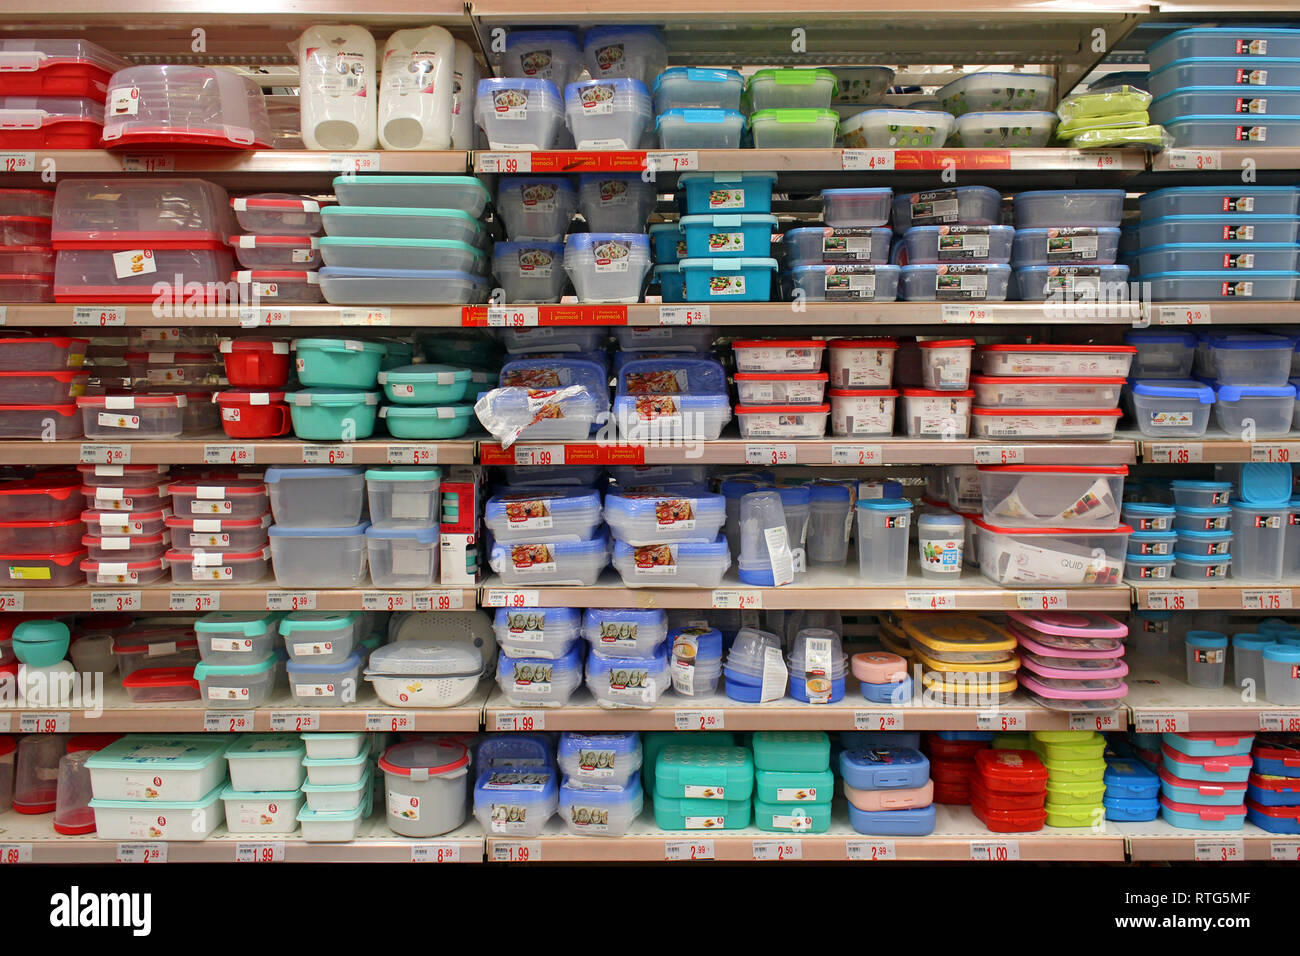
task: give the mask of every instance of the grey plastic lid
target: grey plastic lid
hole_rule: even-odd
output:
[[[382,646],[371,653],[366,675],[413,675],[460,677],[479,675],[483,670],[483,660],[479,651],[471,646],[460,642],[431,640],[427,641],[402,641]]]

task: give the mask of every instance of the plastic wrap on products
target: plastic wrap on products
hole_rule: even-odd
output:
[[[544,827],[557,810],[559,799],[558,774],[551,767],[530,767],[517,769],[483,769],[474,788],[474,815],[486,833],[524,838],[540,836]]]
[[[954,117],[948,112],[922,110],[874,108],[857,114],[842,124],[842,135],[845,146],[852,148],[888,148],[941,147],[945,145],[954,127]]]
[[[519,387],[493,389],[481,395],[474,406],[481,425],[507,449],[520,439],[578,440],[587,437],[598,414],[600,404],[589,388],[577,384],[556,389],[535,390]]]
[[[600,707],[613,709],[630,708],[647,708],[653,706],[672,684],[666,647],[661,644],[652,658],[615,658],[592,655],[588,658],[586,668],[586,684]]]
[[[228,68],[179,65],[140,65],[117,71],[109,81],[103,137],[105,145],[127,147],[233,147],[249,149],[270,149],[272,139],[270,122],[260,84]]]
[[[505,39],[505,68],[507,76],[548,79],[562,89],[577,78],[582,71],[582,50],[577,32],[561,30],[510,30]]]
[[[621,540],[615,542],[612,563],[628,587],[717,587],[731,563],[730,553],[725,538],[720,535],[711,541],[685,540],[677,542],[635,546]]]
[[[491,550],[490,565],[502,578],[503,583],[515,585],[542,584],[573,584],[590,587],[594,584],[609,561],[610,545],[608,537],[602,530],[591,540],[568,542],[495,544]]]
[[[595,402],[597,418],[609,409],[608,392],[608,375],[603,362],[579,357],[582,353],[573,353],[575,357],[549,358],[526,355],[512,359],[500,368],[499,383],[503,388],[517,387],[536,390],[557,389],[573,386],[584,387]]]
[[[558,707],[566,703],[571,695],[582,682],[583,670],[582,648],[575,642],[561,655],[553,657],[513,656],[503,652],[498,657],[496,668],[496,681],[509,702],[516,706]]]
[[[1055,88],[1055,78],[1042,74],[982,71],[960,77],[939,89],[935,95],[944,108],[959,116],[969,112],[997,110],[1008,111],[1044,110],[1049,108],[1052,94]]]
[[[971,148],[1040,148],[1047,145],[1057,125],[1057,117],[1050,111],[993,111],[968,113],[956,119],[948,144]]]
[[[564,124],[564,103],[560,89],[550,80],[517,78],[485,78],[478,81],[475,98],[475,121],[486,134],[491,149],[547,150],[553,147],[558,133]]]
[[[980,569],[985,577],[1001,585],[1072,586],[1115,586],[1122,578],[1128,537],[1132,529],[1123,524],[1111,530],[1066,528],[1002,528],[977,519]]]
[[[504,543],[520,541],[543,542],[589,540],[601,522],[602,512],[600,494],[587,488],[573,492],[557,491],[520,492],[494,496],[487,502],[484,512],[484,522],[497,541]]]
[[[302,137],[307,149],[334,150],[372,150],[378,145],[376,71],[376,46],[373,36],[363,27],[352,25],[322,25],[309,28],[298,38],[297,51],[301,91],[300,96]]]

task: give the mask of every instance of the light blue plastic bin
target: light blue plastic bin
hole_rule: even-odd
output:
[[[1230,270],[1277,272],[1296,272],[1300,262],[1300,245],[1274,243],[1252,243],[1245,248],[1240,244],[1188,244],[1162,245],[1142,249],[1139,255],[1140,267],[1144,273],[1157,274],[1171,272],[1196,272]]]
[[[715,214],[683,216],[680,221],[685,238],[688,258],[768,258],[771,251],[771,236],[778,222],[777,217],[769,214]]]
[[[689,215],[734,214],[769,214],[771,210],[772,193],[777,181],[777,174],[772,172],[688,172],[678,176],[678,187],[684,192],[685,213]]]
[[[686,256],[685,236],[678,221],[652,224],[648,230],[653,251],[654,261],[659,264],[674,264]]]
[[[1122,302],[1128,298],[1129,267],[1122,265],[1045,265],[1019,267],[1014,270],[1014,298],[1024,301],[1062,300],[1067,302],[1084,301]]]
[[[1300,272],[1263,272],[1255,270],[1220,270],[1220,271],[1143,273],[1142,281],[1149,284],[1150,298],[1154,301],[1212,301],[1224,299],[1253,299],[1257,301],[1290,301],[1296,299],[1300,286]]]
[[[1130,554],[1126,557],[1124,576],[1126,580],[1137,581],[1168,580],[1172,575],[1176,560],[1174,555],[1160,556],[1151,555],[1140,557]]]
[[[1115,263],[1120,245],[1121,230],[1115,227],[1067,227],[1063,228],[1024,228],[1015,230],[1011,253],[1011,262],[1017,266],[1054,265],[1110,265]]]
[[[1158,70],[1176,61],[1194,58],[1236,57],[1249,61],[1257,57],[1300,57],[1300,29],[1269,26],[1261,24],[1238,23],[1226,26],[1200,26],[1176,31],[1159,39],[1147,49],[1147,59],[1151,70]]]
[[[1160,245],[1190,243],[1295,243],[1300,236],[1300,219],[1292,215],[1250,215],[1230,214],[1217,216],[1187,215],[1169,216],[1152,219],[1144,217],[1138,228],[1140,248],[1147,248]]]
[[[1215,114],[1185,116],[1165,124],[1166,131],[1173,137],[1175,147],[1224,147],[1247,146],[1288,147],[1300,146],[1300,115]]]
[[[1229,185],[1225,186],[1193,186],[1164,188],[1143,194],[1139,199],[1139,210],[1144,221],[1166,217],[1189,216],[1293,216],[1300,212],[1300,188],[1292,186]]]
[[[1161,817],[1173,827],[1184,829],[1220,831],[1232,831],[1241,829],[1245,821],[1246,811],[1244,804],[1233,807],[1196,807],[1194,812],[1176,809],[1178,807],[1190,807],[1194,805],[1174,803],[1162,794],[1161,799]]]
[[[682,260],[679,264],[684,277],[686,298],[687,302],[708,302],[767,301],[771,300],[772,282],[777,266],[774,258],[694,258]]]
[[[684,67],[674,67],[661,72],[655,79],[652,90],[655,112],[662,113],[675,109],[721,109],[738,112],[745,84],[744,77],[738,71],[727,69]]]
[[[686,302],[685,281],[679,264],[656,265],[653,269],[654,280],[660,286],[661,300],[665,303],[682,303]]]
[[[1181,780],[1162,768],[1161,775],[1161,793],[1174,803],[1202,807],[1240,807],[1244,800],[1246,788],[1240,784],[1235,787],[1195,781]]]
[[[1251,92],[1265,86],[1300,87],[1300,60],[1279,57],[1233,56],[1229,57],[1193,57],[1176,60],[1149,74],[1147,88],[1154,98],[1159,98],[1181,89],[1197,87],[1214,87],[1237,86],[1245,92]]]
[[[901,267],[891,265],[845,264],[816,264],[795,266],[790,275],[791,288],[802,292],[808,301],[893,301],[897,299]]]
[[[294,341],[293,346],[296,356],[296,367],[299,383],[306,387],[374,389],[382,362],[388,347],[382,343],[348,339],[305,338]]]
[[[1199,87],[1179,89],[1161,96],[1150,104],[1149,111],[1151,122],[1166,126],[1185,117],[1207,115],[1236,115],[1245,120],[1263,120],[1272,115],[1300,115],[1300,88],[1257,87]]]

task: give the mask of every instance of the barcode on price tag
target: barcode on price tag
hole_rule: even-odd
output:
[[[842,170],[890,171],[895,169],[895,154],[893,150],[885,149],[844,149],[842,153]]]
[[[1001,710],[979,711],[976,716],[976,729],[982,731],[995,731],[1000,732],[1023,731],[1028,730],[1027,712],[1023,711]]]
[[[173,591],[169,596],[169,611],[182,611],[203,612],[220,610],[220,591]]]
[[[779,861],[802,860],[802,840],[752,840],[752,858],[756,861]]]
[[[494,721],[495,729],[501,732],[526,731],[539,731],[545,729],[545,716],[544,711],[501,711],[496,713]]]
[[[126,322],[126,316],[124,306],[103,306],[83,305],[73,307],[73,326],[106,327],[124,326]]]
[[[1241,593],[1241,606],[1243,610],[1279,610],[1292,608],[1292,591],[1288,588],[1282,589],[1243,589]]]
[[[720,710],[677,710],[674,715],[674,728],[679,731],[701,731],[720,730],[724,729],[724,712]]]
[[[1197,591],[1190,589],[1184,590],[1153,590],[1147,592],[1145,605],[1147,609],[1158,610],[1198,610],[1198,600]]]
[[[1289,445],[1275,444],[1252,444],[1250,461],[1254,463],[1290,463],[1292,449]]]
[[[364,592],[362,596],[363,610],[385,612],[408,611],[414,609],[411,592],[387,591],[389,592]]]
[[[110,590],[106,591],[92,591],[90,595],[90,606],[92,611],[103,612],[129,612],[141,610],[141,592],[132,590]]]
[[[54,712],[44,713],[26,712],[19,715],[19,732],[25,734],[66,733],[70,731],[70,714],[66,712]]]
[[[433,444],[412,444],[408,445],[387,445],[386,459],[388,464],[397,465],[436,464],[438,460],[438,446]]]
[[[565,464],[565,446],[561,444],[555,445],[516,445],[514,449],[514,461],[516,465],[560,465]]]
[[[329,465],[349,465],[353,463],[353,448],[349,445],[334,445],[306,444],[301,447],[303,464]]]
[[[411,712],[377,711],[366,713],[366,730],[370,732],[409,732],[414,731],[416,724],[415,714]]]
[[[531,172],[531,152],[487,152],[476,154],[476,162],[481,173],[526,173]]]
[[[660,305],[658,319],[660,325],[673,326],[706,325],[711,324],[711,310],[709,305]]]
[[[542,857],[542,844],[538,841],[501,841],[492,843],[492,861],[497,862],[539,862]]]
[[[797,463],[797,447],[792,444],[746,444],[745,449],[745,456],[747,464],[772,466],[779,465],[793,465]]]
[[[990,321],[992,313],[989,307],[982,305],[970,305],[955,303],[946,303],[941,305],[940,319],[942,324],[971,324]]]
[[[341,309],[339,315],[339,324],[346,326],[387,326],[391,324],[391,310],[385,306],[381,308],[363,308]]]
[[[204,713],[203,728],[205,732],[234,733],[249,732],[253,731],[253,719],[251,714],[240,713],[227,710],[221,711],[208,711]]]
[[[900,711],[863,710],[854,712],[854,726],[856,730],[865,731],[886,731],[903,730],[905,725],[904,714]]]
[[[871,862],[897,860],[895,845],[893,840],[864,840],[852,839],[846,841],[846,855],[849,860]]]
[[[1140,733],[1185,733],[1190,730],[1188,712],[1160,711],[1140,711],[1135,714],[1136,729]]]
[[[268,591],[266,595],[266,610],[273,611],[285,611],[312,610],[316,609],[316,601],[317,595],[315,591]]]
[[[1181,148],[1167,149],[1164,154],[1169,169],[1180,170],[1195,170],[1199,171],[1218,170],[1222,169],[1222,153],[1217,150],[1202,150]]]
[[[1244,843],[1243,838],[1238,838],[1195,839],[1194,846],[1195,860],[1199,862],[1236,862],[1245,860]]]
[[[310,731],[318,731],[320,727],[320,711],[272,711],[270,715],[270,726],[272,731],[298,733]]]
[[[32,844],[14,844],[0,844],[0,864],[20,864],[32,862]]]
[[[1155,325],[1166,326],[1205,325],[1211,324],[1212,319],[1212,311],[1210,305],[1198,305],[1194,306],[1180,305],[1152,305]]]
[[[460,848],[457,844],[447,843],[430,843],[414,845],[411,849],[411,863],[460,863]]]
[[[123,444],[108,444],[84,443],[80,445],[79,458],[80,462],[84,464],[131,464],[131,445]]]
[[[125,172],[142,172],[150,174],[175,171],[175,158],[173,153],[159,153],[157,154],[126,154],[121,159],[121,170]]]
[[[882,445],[848,445],[840,444],[831,446],[831,465],[867,466],[884,465]]]
[[[957,606],[955,591],[912,591],[905,591],[905,606],[911,610],[956,610]]]
[[[705,861],[714,859],[714,844],[712,840],[669,840],[664,843],[664,860],[669,861]]]
[[[1277,862],[1285,862],[1300,861],[1300,840],[1272,840],[1270,844],[1270,860]]]
[[[723,589],[711,591],[711,607],[715,609],[750,610],[763,610],[762,592],[757,590],[741,590]]]
[[[261,863],[276,862],[282,862],[285,857],[285,844],[281,842],[269,842],[267,843],[237,843],[235,858],[236,862],[257,862]]]
[[[1042,591],[1020,591],[1016,593],[1016,605],[1019,610],[1065,610],[1067,606],[1067,592],[1063,590],[1046,590]]]
[[[1300,733],[1300,711],[1269,711],[1259,713],[1259,730],[1265,732]]]
[[[487,310],[487,327],[499,327],[510,328],[539,326],[539,309],[535,306],[489,306]]]
[[[485,591],[484,606],[489,607],[539,607],[540,597],[538,590],[513,590],[497,588],[490,588]]]
[[[973,449],[973,456],[975,464],[992,465],[1001,465],[1022,464],[1025,460],[1025,449],[1021,446],[980,446]]]
[[[464,592],[457,590],[438,590],[434,591],[417,591],[412,593],[412,609],[416,611],[437,611],[460,610],[464,608]]]
[[[119,843],[116,847],[116,853],[115,858],[117,863],[166,863],[168,855],[166,843]]]
[[[382,154],[378,152],[347,152],[343,153],[331,153],[329,159],[329,167],[331,171],[340,172],[357,172],[376,173],[381,170],[382,160]]]
[[[1001,862],[1016,861],[1020,860],[1018,840],[1001,840],[999,841],[971,841],[970,846],[970,857],[971,861],[994,862]]]
[[[658,151],[646,154],[646,168],[659,171],[670,172],[690,171],[699,169],[698,151]]]
[[[255,463],[255,446],[251,445],[221,444],[204,445],[203,452],[204,464],[219,464],[250,465]]]
[[[1124,726],[1117,710],[1104,713],[1082,712],[1069,714],[1069,729],[1073,731],[1115,731],[1122,730]]]
[[[1167,463],[1178,464],[1199,463],[1203,462],[1203,447],[1200,443],[1184,444],[1172,444],[1160,443],[1147,446],[1143,453],[1143,458],[1154,463]]]
[[[24,611],[25,599],[24,593],[19,591],[0,591],[0,611],[7,612],[20,612]]]

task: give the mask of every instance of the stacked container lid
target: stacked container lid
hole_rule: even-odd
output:
[[[1081,190],[1046,190],[1017,193],[1013,199],[1016,227],[1011,259],[1014,267],[1013,297],[1025,301],[1044,301],[1052,305],[1080,302],[1124,302],[1130,298],[1128,291],[1129,267],[1115,264],[1125,191],[1116,189],[1085,189]]]
[[[166,575],[168,546],[172,539],[171,530],[165,525],[171,518],[173,504],[168,479],[169,465],[119,465],[97,464],[77,466],[83,483],[80,489],[85,509],[79,516],[86,529],[80,543],[87,549],[78,565],[90,586],[120,586],[137,587],[157,582]]]
[[[90,373],[83,368],[89,340],[60,336],[50,337],[0,337],[0,437],[19,439],[74,439],[84,435],[83,416],[77,408],[77,399],[85,393]],[[55,432],[50,436],[48,424],[52,420]]]
[[[772,256],[772,235],[778,220],[771,213],[771,199],[777,176],[772,173],[748,172],[741,174],[713,173],[688,173],[679,181],[679,205],[683,213],[676,224],[662,223],[652,228],[657,267],[655,272],[666,302],[727,302],[768,301],[773,295],[777,262]]]
[[[824,402],[812,403],[813,393],[806,387],[796,390],[793,383],[806,382],[816,386],[825,381],[821,363],[827,342],[815,339],[742,339],[732,342],[736,373],[742,377],[736,382],[741,398],[735,409],[742,438],[819,438],[825,435],[830,405]],[[784,397],[785,401],[777,402],[778,393]],[[798,379],[785,377],[793,375],[806,376]],[[748,405],[746,398],[758,401]]]
[[[923,615],[907,615],[900,618],[901,627],[909,643],[914,661],[922,668],[922,682],[928,697],[945,705],[986,706],[1005,703],[1018,686],[1019,659],[1015,653],[1015,641],[1008,631],[982,618],[962,616],[931,617]]]
[[[658,753],[655,764],[653,809],[656,823],[664,831],[741,829],[749,824],[755,783],[754,759],[749,749],[740,746],[670,745]]]
[[[270,501],[265,482],[258,479],[238,479],[225,481],[199,479],[175,481],[168,488],[175,514],[167,519],[173,538],[173,549],[167,553],[167,562],[171,566],[173,583],[177,585],[212,584],[250,584],[260,581],[269,570],[270,552],[268,530],[271,524]]]
[[[0,189],[0,293],[9,302],[52,302],[56,256],[51,238],[54,193],[48,190],[30,189]],[[0,117],[5,113],[6,98],[0,98]]]
[[[484,511],[484,520],[493,537],[490,559],[491,567],[507,582],[514,584],[566,583],[592,586],[609,561],[609,537],[602,520],[603,511],[600,493],[588,487],[567,489],[509,492],[495,496],[488,501]]]
[[[924,734],[921,744],[923,751],[929,760],[935,803],[954,805],[967,805],[971,803],[973,783],[977,773],[976,759],[979,754],[990,749],[993,738],[992,732],[937,732]]]
[[[301,760],[307,777],[300,787],[303,803],[297,813],[303,837],[307,842],[326,842],[353,839],[363,820],[369,819],[374,797],[373,741],[380,737],[359,733],[312,733],[300,735],[307,755]],[[389,827],[402,833],[394,815],[388,817]]]
[[[323,229],[319,202],[291,194],[268,193],[231,199],[231,204],[242,234],[231,236],[231,243],[241,268],[230,277],[239,284],[242,299],[255,305],[278,307],[322,302],[317,271],[322,261],[318,237]]]
[[[1223,732],[1163,733],[1161,744],[1161,766],[1158,772],[1161,783],[1161,816],[1173,826],[1183,829],[1219,830],[1240,830],[1245,820],[1247,788],[1252,768],[1251,750],[1255,735]]]
[[[894,301],[898,296],[899,268],[888,264],[892,233],[888,226],[892,191],[887,188],[844,188],[822,190],[823,224],[786,229],[780,248],[783,293],[788,298],[798,297],[814,301]]]
[[[997,190],[982,185],[896,195],[893,200],[893,229],[898,238],[890,260],[901,265],[900,297],[905,300],[1002,301],[1007,298],[1010,272],[1005,230],[992,229],[1001,219],[1001,195]],[[926,257],[925,262],[912,262],[910,256],[913,250]],[[907,234],[916,227],[932,227],[913,234],[910,242],[906,241]],[[979,227],[974,230],[952,227]]]
[[[1107,753],[1105,760],[1103,806],[1106,820],[1136,822],[1154,820],[1160,813],[1159,795],[1160,778],[1140,760],[1115,756]]]
[[[1033,700],[1050,709],[1079,712],[1112,710],[1121,705],[1129,690],[1122,678],[1128,674],[1123,640],[1128,634],[1127,626],[1104,615],[1093,613],[1012,611],[1010,629],[1020,645],[1021,683]]]
[[[973,813],[991,832],[1025,832],[1041,830],[1050,813],[1045,807],[1048,794],[1049,772],[1033,750],[1001,749],[980,750],[975,756],[975,770],[970,783],[970,800]]]
[[[268,530],[277,585],[284,588],[358,587],[364,578],[366,567],[366,546],[365,533],[369,523],[362,519],[365,497],[364,469],[352,466],[268,467],[264,476],[274,522]]]

